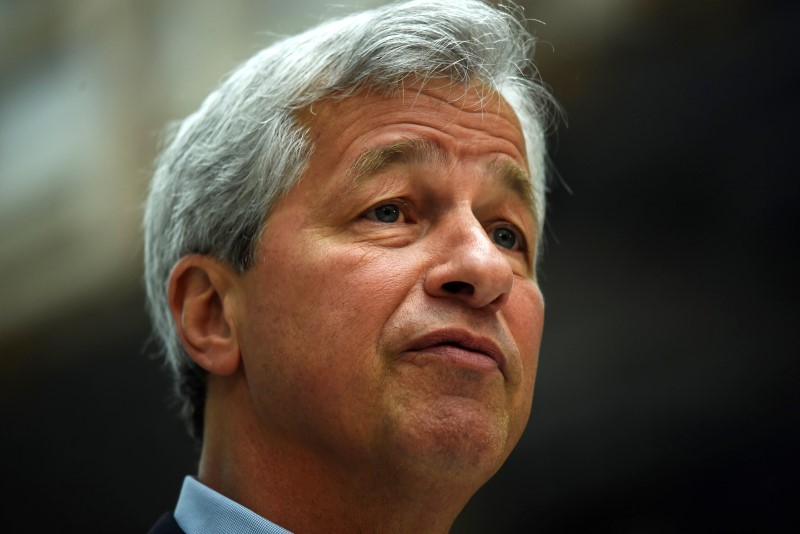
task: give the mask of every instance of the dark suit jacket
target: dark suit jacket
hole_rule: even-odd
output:
[[[165,513],[151,529],[148,534],[185,534],[183,530],[177,524],[172,513],[170,512]]]

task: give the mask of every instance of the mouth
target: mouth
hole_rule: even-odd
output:
[[[476,335],[467,330],[456,328],[449,328],[434,331],[413,339],[405,351],[416,358],[423,357],[432,357],[439,361],[481,372],[492,372],[498,370],[505,375],[506,371],[506,357],[496,342],[489,338]]]

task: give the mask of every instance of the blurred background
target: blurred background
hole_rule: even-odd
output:
[[[454,532],[771,532],[797,529],[798,475],[798,205],[800,193],[796,160],[799,58],[796,31],[800,3],[758,0],[542,0],[522,2],[540,40],[535,57],[543,78],[566,109],[567,121],[550,140],[554,172],[541,283],[547,300],[547,317],[533,416],[522,442],[500,473],[479,492],[454,526]],[[170,402],[169,383],[150,341],[141,278],[140,210],[163,124],[191,113],[229,70],[278,37],[380,1],[348,2],[346,6],[308,0],[105,0],[0,0],[0,426],[0,482],[3,531],[145,532],[162,512],[173,507],[183,475],[194,472],[198,454]]]

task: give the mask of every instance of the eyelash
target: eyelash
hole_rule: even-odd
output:
[[[397,200],[380,203],[372,207],[363,213],[361,217],[383,224],[390,225],[399,223],[404,224],[414,223],[408,215],[409,210],[405,202]],[[490,225],[486,230],[487,234],[497,245],[508,250],[516,252],[523,252],[527,251],[527,242],[524,233],[514,225],[506,222],[499,223]],[[510,247],[501,246],[495,239],[494,232],[500,230],[506,230],[510,232],[514,235],[514,241]],[[378,210],[389,207],[396,207],[397,211],[397,220],[385,221],[379,219]],[[383,215],[389,215],[390,219],[393,214],[391,210],[384,213]]]

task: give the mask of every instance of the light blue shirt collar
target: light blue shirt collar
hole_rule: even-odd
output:
[[[251,510],[213,490],[192,477],[185,477],[174,515],[176,522],[186,534],[225,534],[233,532],[245,534],[292,534],[291,532],[260,516]]]

